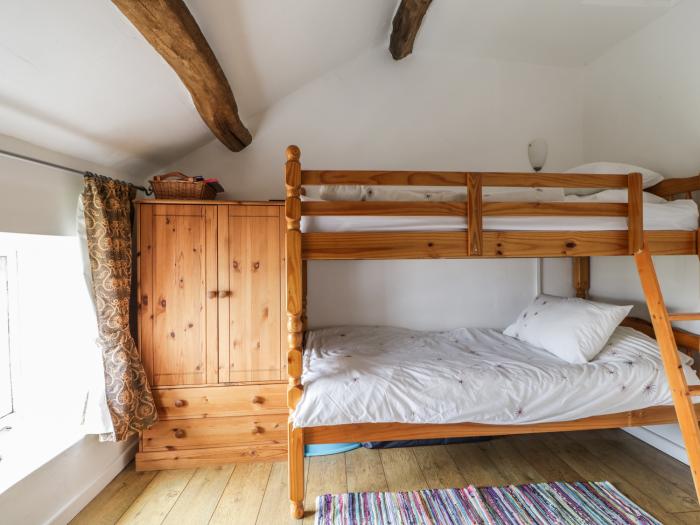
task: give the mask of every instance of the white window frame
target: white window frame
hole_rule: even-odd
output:
[[[18,290],[18,279],[17,254],[16,250],[0,248],[0,257],[6,258],[7,262],[8,310],[8,332],[10,379],[10,393],[12,400],[11,411],[5,415],[0,414],[0,431],[9,431],[17,419],[21,396],[19,385],[20,370],[18,338],[18,317],[19,313]]]

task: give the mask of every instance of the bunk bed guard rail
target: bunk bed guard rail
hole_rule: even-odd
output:
[[[286,201],[287,219],[292,231],[298,231],[301,243],[300,220],[302,216],[462,216],[467,218],[467,249],[463,256],[473,257],[505,255],[495,245],[486,254],[484,243],[483,216],[510,216],[627,217],[627,254],[632,255],[641,250],[644,244],[642,175],[638,173],[622,175],[538,173],[411,171],[337,171],[301,170],[299,147],[289,146],[287,150],[286,181],[287,194]],[[422,201],[301,201],[301,187],[311,185],[378,185],[401,186],[442,186],[465,187],[468,192],[466,202]],[[573,188],[600,189],[628,189],[628,203],[570,202],[482,202],[482,187]],[[309,234],[316,237],[335,236],[337,241],[350,239],[353,234]],[[432,232],[425,237],[434,237],[435,241],[426,240],[430,249],[446,232]],[[380,233],[381,236],[393,235],[418,238],[414,232]],[[580,232],[580,236],[595,239],[599,232]],[[542,236],[560,237],[560,232],[537,232]],[[366,232],[360,235],[366,240],[375,236]],[[528,232],[517,232],[524,236]]]

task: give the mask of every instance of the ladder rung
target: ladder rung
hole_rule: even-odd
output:
[[[669,320],[674,321],[687,321],[700,320],[700,313],[673,313],[669,315]]]
[[[688,395],[691,396],[700,396],[700,385],[690,385],[692,386],[688,386]]]

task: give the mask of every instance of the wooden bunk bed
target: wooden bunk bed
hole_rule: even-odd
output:
[[[669,314],[665,306],[651,255],[700,255],[700,230],[643,231],[643,194],[641,174],[615,175],[391,171],[310,171],[301,169],[299,147],[289,146],[286,151],[286,244],[288,339],[288,404],[291,415],[302,396],[302,356],[306,318],[306,260],[459,258],[572,257],[574,262],[574,285],[579,296],[585,297],[588,290],[589,256],[634,256],[652,323],[630,318],[622,323],[656,337],[675,407],[664,406],[561,422],[514,425],[492,425],[472,423],[442,424],[372,423],[295,428],[291,416],[288,429],[289,491],[292,515],[300,519],[304,513],[304,445],[356,441],[417,439],[516,434],[652,425],[679,422],[685,442],[697,493],[700,500],[700,404],[694,406],[691,395],[700,395],[700,387],[688,386],[677,353],[679,347],[691,356],[700,349],[700,336],[673,328],[671,321],[700,320],[698,313]],[[466,186],[466,202],[301,201],[302,187],[313,185]],[[469,227],[464,231],[425,231],[301,232],[301,216],[465,216]],[[482,187],[497,187],[627,189],[628,203],[568,202],[482,202]],[[627,230],[593,231],[484,231],[483,219],[490,216],[526,216],[627,217]],[[665,181],[648,190],[668,199],[700,189],[700,176]]]

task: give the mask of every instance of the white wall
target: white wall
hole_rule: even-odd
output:
[[[696,28],[700,17],[700,2],[687,0],[664,16],[621,43],[585,68],[584,153],[586,161],[609,160],[627,162],[651,168],[671,177],[696,175],[700,170],[700,74],[699,61],[700,35]],[[697,312],[700,307],[700,275],[697,256],[654,259],[669,310]],[[595,258],[592,264],[592,293],[594,297],[645,303],[631,258]],[[676,426],[650,427],[655,436],[643,431],[637,435],[654,441],[679,457],[684,453],[676,446],[682,441]],[[637,308],[636,313],[644,316],[647,308]],[[684,324],[697,332],[700,327]]]
[[[65,523],[100,491],[133,456],[135,443],[99,443],[93,435],[82,439],[0,495],[0,522],[10,525],[21,524]],[[75,216],[77,200],[83,185],[81,176],[0,156],[0,232],[43,234],[64,236],[75,235]],[[88,169],[103,174],[137,182],[137,180],[81,160],[38,147],[0,134],[0,149],[7,150],[80,169]],[[40,447],[42,439],[52,439],[50,426],[45,433],[36,435],[25,443],[26,452],[44,455],[33,448],[37,442]],[[60,354],[61,347],[50,349]],[[41,390],[41,382],[34,387]]]
[[[542,136],[549,141],[550,157],[546,169],[563,169],[580,163],[582,156],[582,78],[580,70],[450,56],[417,53],[399,63],[392,60],[383,45],[300,88],[251,121],[254,141],[241,153],[231,153],[215,140],[170,166],[189,174],[220,178],[229,192],[223,197],[242,199],[283,198],[284,147],[293,142],[302,148],[302,165],[308,168],[478,170],[530,170],[526,146],[531,139]],[[310,273],[309,304],[311,325],[347,323],[360,324],[394,324],[431,328],[478,325],[504,327],[534,294],[535,263],[531,260],[489,261],[313,262]]]
[[[100,443],[95,436],[88,436],[83,439],[0,495],[0,521],[6,525],[65,525],[105,487],[133,458],[137,444],[133,441],[121,443]]]
[[[80,175],[26,162],[0,155],[0,232],[25,233],[56,235],[75,235],[75,213],[78,196],[82,190],[83,182]],[[140,183],[140,179],[132,178],[101,166],[30,144],[5,135],[0,135],[0,149],[64,165],[78,169],[94,171],[104,175],[118,177]]]

